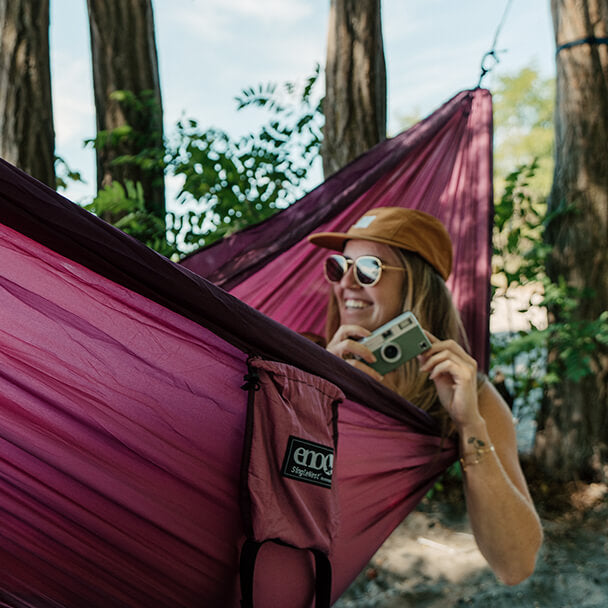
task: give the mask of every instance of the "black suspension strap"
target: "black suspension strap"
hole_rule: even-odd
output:
[[[253,533],[253,526],[251,518],[251,500],[247,485],[247,477],[251,456],[253,432],[253,423],[255,400],[256,393],[261,388],[259,376],[256,369],[250,365],[248,360],[248,372],[244,377],[244,383],[240,388],[248,393],[245,433],[244,439],[243,454],[241,462],[239,497],[240,508],[245,529],[247,535],[251,536]]]
[[[498,53],[503,52],[496,49],[497,40],[506,19],[512,0],[507,0],[504,12],[496,30],[493,42],[490,50],[483,55],[481,62],[481,71],[477,87],[479,88],[485,75],[491,71],[499,62]]]
[[[556,56],[562,51],[576,46],[585,45],[593,45],[608,44],[608,37],[601,37],[589,36],[584,38],[583,38],[570,42],[559,45],[556,50]]]

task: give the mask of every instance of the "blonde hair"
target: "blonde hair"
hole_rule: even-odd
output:
[[[466,335],[458,312],[453,303],[451,295],[443,279],[433,267],[415,253],[405,251],[392,247],[399,257],[402,265],[406,270],[402,293],[402,310],[413,312],[423,328],[427,329],[440,340],[453,339],[469,352]],[[427,411],[438,418],[444,425],[444,432],[449,421],[447,413],[440,405],[433,381],[428,380],[428,374],[420,373],[417,359],[414,358],[386,376],[387,384],[396,392],[420,408]],[[329,341],[340,325],[339,312],[335,296],[332,290],[330,297],[326,321],[326,336]]]

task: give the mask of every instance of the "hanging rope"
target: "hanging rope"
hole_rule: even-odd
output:
[[[483,79],[487,73],[491,71],[499,61],[498,53],[503,51],[497,51],[496,46],[499,34],[505,22],[512,0],[507,0],[504,12],[496,30],[492,46],[490,51],[486,52],[482,58],[481,65],[481,72],[477,86],[480,87]],[[491,60],[491,65],[487,62]]]

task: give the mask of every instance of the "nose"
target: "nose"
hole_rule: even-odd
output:
[[[340,281],[340,283],[343,288],[347,288],[360,287],[358,283],[355,278],[355,272],[354,263],[349,264],[346,272]]]

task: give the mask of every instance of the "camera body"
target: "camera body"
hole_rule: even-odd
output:
[[[427,350],[431,347],[430,341],[422,329],[413,313],[408,311],[391,320],[377,329],[370,335],[362,339],[361,343],[371,350],[376,357],[376,362],[368,365],[383,375],[393,370],[414,357]]]

